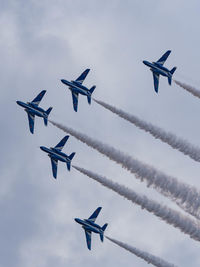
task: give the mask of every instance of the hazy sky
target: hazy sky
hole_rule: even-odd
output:
[[[52,178],[50,159],[40,150],[39,146],[55,146],[65,134],[51,125],[45,127],[41,118],[36,118],[34,136],[29,132],[27,115],[14,101],[30,101],[43,89],[48,90],[40,106],[46,109],[53,105],[51,118],[105,142],[163,171],[176,177],[180,180],[200,188],[199,174],[200,165],[184,155],[105,110],[94,102],[89,106],[85,97],[80,96],[78,114],[73,111],[70,91],[60,82],[60,78],[75,79],[85,68],[92,68],[85,82],[85,86],[97,85],[93,97],[106,101],[180,136],[200,147],[200,101],[174,84],[170,87],[166,78],[161,78],[158,96],[154,91],[152,74],[141,60],[155,61],[169,48],[172,52],[166,63],[167,67],[177,66],[176,79],[200,88],[199,67],[199,49],[200,45],[199,28],[199,1],[115,0],[105,1],[89,0],[85,1],[77,0],[50,0],[46,1],[2,0],[0,4],[0,37],[1,124],[1,176],[0,199],[1,210],[0,231],[0,267],[31,267],[102,266],[107,267],[116,266],[139,267],[148,266],[145,262],[107,240],[102,244],[98,236],[93,234],[92,251],[87,250],[84,233],[80,226],[74,222],[74,217],[87,218],[99,205],[103,208],[96,222],[102,225],[108,222],[107,235],[154,254],[179,266],[200,266],[199,244],[169,225],[74,170],[68,172],[65,164],[59,163],[57,181]],[[77,165],[104,175],[156,200],[178,210],[174,204],[135,179],[133,175],[85,145],[70,137],[63,151],[67,153],[77,152],[73,162]]]

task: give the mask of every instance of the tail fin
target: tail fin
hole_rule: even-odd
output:
[[[100,238],[103,243],[104,237],[104,232],[106,228],[108,224],[107,223],[103,225],[102,230],[103,232],[100,232]]]
[[[89,90],[91,94],[93,93],[96,87],[97,86],[92,86],[90,90]]]
[[[67,168],[70,172],[71,165],[71,161],[75,155],[75,152],[74,152],[70,154],[68,158],[70,159],[70,162],[65,163],[67,164]]]
[[[47,109],[46,113],[48,116],[53,108],[51,107]]]
[[[48,122],[48,116],[50,113],[52,109],[52,107],[51,107],[49,108],[48,108],[46,112],[47,116],[47,117],[44,117],[44,123],[47,127]]]
[[[91,104],[91,95],[89,96],[87,96],[88,103]]]
[[[170,70],[170,74],[171,74],[169,78],[168,76],[168,82],[170,86],[172,81],[172,76],[175,71],[177,67],[175,67]]]
[[[170,86],[172,81],[172,76],[170,76],[169,78],[168,76],[168,82]]]
[[[100,235],[100,239],[103,243],[104,239],[104,234],[103,233],[99,233]]]
[[[69,159],[72,160],[75,155],[75,152],[74,152],[69,155]]]
[[[170,72],[171,74],[172,76],[173,74],[177,68],[178,67],[173,67],[175,68],[172,68]]]
[[[105,231],[106,227],[107,229],[108,224],[107,223],[102,226],[102,230]]]

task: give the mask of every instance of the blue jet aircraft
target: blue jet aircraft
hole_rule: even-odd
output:
[[[170,70],[164,67],[163,65],[167,59],[171,52],[169,49],[157,62],[151,62],[153,63],[144,60],[143,63],[149,67],[153,74],[154,86],[154,90],[155,88],[156,93],[158,93],[159,79],[159,75],[166,76],[168,79],[169,86],[170,84],[171,86],[172,76],[176,69],[176,67],[175,67]]]
[[[100,226],[95,223],[95,221],[98,215],[102,208],[100,207],[98,207],[88,219],[83,219],[75,218],[74,220],[78,223],[82,225],[82,227],[85,231],[86,240],[88,249],[91,250],[91,236],[92,232],[99,234],[100,236],[101,241],[103,242],[104,238],[104,232],[108,224],[107,223],[103,225],[103,227]]]
[[[29,102],[25,103],[21,101],[16,101],[17,104],[23,107],[26,112],[27,112],[29,123],[30,132],[33,134],[34,132],[34,121],[35,115],[39,117],[43,117],[44,121],[44,123],[47,127],[48,120],[48,116],[50,113],[52,109],[52,107],[51,107],[45,111],[45,110],[39,107],[38,106],[43,97],[46,92],[46,90],[44,90],[40,92],[32,102]]]
[[[90,70],[91,69],[87,69],[74,81],[72,80],[71,82],[63,79],[61,79],[61,82],[70,87],[68,88],[71,90],[73,103],[74,110],[77,112],[78,106],[78,96],[79,94],[86,95],[87,97],[88,103],[91,104],[91,96],[96,87],[97,86],[92,86],[91,89],[89,89],[86,87],[82,85],[82,84]]]
[[[39,147],[42,148],[40,149],[47,153],[51,160],[52,170],[54,178],[56,179],[57,175],[57,168],[58,160],[66,163],[67,167],[67,168],[70,172],[71,163],[71,159],[72,160],[75,154],[74,152],[69,155],[69,156],[62,152],[61,151],[67,141],[69,137],[70,136],[65,136],[53,149],[52,147],[48,148],[43,146]]]

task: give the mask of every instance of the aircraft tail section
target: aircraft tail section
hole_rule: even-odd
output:
[[[44,123],[47,127],[48,122],[48,116],[50,113],[52,109],[52,107],[48,108],[46,112],[45,112],[47,116],[47,117],[44,117]]]
[[[100,232],[100,238],[103,243],[104,237],[104,232],[108,225],[107,223],[105,224],[104,224],[102,228],[102,232]]]
[[[65,163],[67,164],[67,168],[70,172],[71,165],[71,161],[75,155],[75,152],[74,152],[70,154],[68,158],[70,159],[70,162]]]
[[[89,89],[90,95],[87,96],[88,103],[91,104],[91,96],[94,91],[96,87],[97,86],[92,86],[90,90]]]
[[[89,90],[91,94],[93,93],[96,87],[97,86],[92,86],[90,90]]]
[[[104,239],[104,234],[102,233],[100,233],[100,239],[103,243]]]
[[[91,104],[91,96],[87,96],[88,103]]]
[[[108,224],[107,223],[102,226],[102,230],[105,231],[106,227],[107,229]]]
[[[53,108],[51,107],[47,109],[46,113],[48,116]]]
[[[171,74],[173,75],[173,74],[177,68],[178,67],[173,67],[170,71]]]
[[[172,76],[175,71],[177,67],[175,67],[170,70],[170,74],[171,74],[169,78],[168,76],[168,82],[170,86],[172,81]]]
[[[69,155],[69,159],[72,160],[75,155],[75,152],[74,152]]]

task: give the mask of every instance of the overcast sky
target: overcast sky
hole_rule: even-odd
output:
[[[84,233],[80,225],[74,222],[74,217],[87,218],[99,206],[103,207],[97,221],[101,225],[108,223],[106,234],[183,267],[200,267],[199,243],[193,240],[151,214],[143,210],[74,170],[68,172],[65,164],[59,163],[57,180],[53,179],[49,157],[38,148],[42,145],[49,147],[56,145],[65,134],[51,125],[45,127],[42,119],[36,118],[34,136],[29,132],[27,115],[14,101],[30,101],[42,90],[48,90],[40,105],[45,109],[53,105],[51,118],[107,143],[185,182],[200,188],[199,172],[200,165],[182,154],[94,103],[89,106],[85,97],[80,95],[78,113],[73,111],[70,91],[59,80],[63,78],[70,80],[77,78],[87,67],[91,69],[84,84],[89,87],[96,85],[94,97],[119,107],[188,140],[200,147],[200,101],[176,85],[169,86],[166,78],[160,78],[159,95],[154,92],[152,74],[141,60],[155,61],[169,48],[172,52],[166,63],[167,67],[177,66],[176,79],[200,88],[199,67],[200,56],[199,17],[200,3],[196,0],[187,1],[179,0],[160,1],[156,0],[111,0],[107,1],[87,0],[47,0],[36,1],[14,0],[1,0],[0,5],[0,37],[1,125],[1,175],[0,198],[1,213],[0,228],[0,267],[31,267],[102,266],[107,267],[116,266],[139,267],[148,266],[145,262],[107,240],[102,244],[98,236],[94,234],[92,240],[92,251],[87,250]],[[156,200],[178,210],[174,204],[135,179],[133,175],[85,145],[70,137],[63,151],[67,153],[77,152],[73,162],[77,165],[104,175]]]

